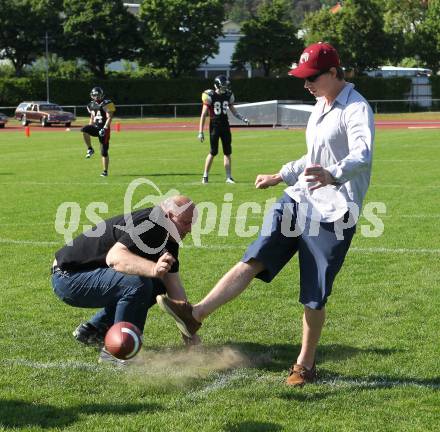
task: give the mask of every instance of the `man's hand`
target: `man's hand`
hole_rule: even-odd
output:
[[[283,180],[279,174],[271,175],[261,175],[261,174],[257,176],[255,181],[255,185],[257,189],[265,189],[271,186],[275,186]]]
[[[168,273],[171,268],[171,267],[175,261],[175,258],[168,252],[167,252],[161,256],[160,257],[156,264],[155,264],[153,277],[161,278],[166,274]]]
[[[304,171],[305,180],[308,182],[316,182],[317,184],[309,188],[310,192],[311,191],[318,189],[325,186],[333,184],[335,181],[334,177],[325,169],[320,165],[313,165],[306,168]]]
[[[190,338],[185,335],[186,334],[181,333],[182,339],[185,346],[189,347],[199,345],[201,344],[201,340],[199,336],[196,334],[194,335]]]
[[[199,132],[198,137],[199,141],[203,143],[204,141],[204,134],[203,132]]]
[[[98,131],[100,132],[98,132],[100,137],[104,137],[106,133],[106,128],[103,128]]]

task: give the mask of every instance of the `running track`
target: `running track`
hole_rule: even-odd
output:
[[[192,122],[168,122],[164,121],[159,123],[128,123],[120,122],[121,127],[121,131],[143,131],[147,132],[154,131],[198,131],[198,123]],[[412,120],[407,121],[403,120],[397,120],[395,121],[390,120],[386,121],[376,121],[376,128],[381,129],[440,129],[440,121]],[[51,131],[64,131],[67,129],[63,126],[54,126],[47,128],[43,128],[36,124],[30,126],[32,132]],[[21,126],[12,126],[6,125],[6,128],[0,130],[0,133],[7,132],[24,132],[24,128]],[[73,126],[69,128],[73,131],[79,131],[81,126]],[[245,127],[235,127],[234,130],[250,130]],[[274,129],[271,127],[266,127],[255,127],[255,129]]]

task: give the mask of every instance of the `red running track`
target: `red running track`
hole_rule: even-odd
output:
[[[164,121],[159,123],[126,123],[120,122],[121,127],[121,131],[163,131],[198,131],[198,124],[193,122],[168,122]],[[440,129],[440,121],[412,120],[388,120],[386,121],[378,121],[375,123],[377,129]],[[65,126],[52,126],[45,129],[39,125],[30,125],[31,132],[53,131],[54,132],[66,131]],[[24,128],[21,126],[9,126],[7,124],[5,128],[0,130],[0,133],[5,132],[13,132],[22,131],[24,134]],[[69,130],[79,132],[81,126],[72,126]],[[274,129],[270,126],[256,127],[256,129]],[[234,130],[246,130],[246,127],[235,127]],[[114,124],[112,128],[113,133],[117,133]]]

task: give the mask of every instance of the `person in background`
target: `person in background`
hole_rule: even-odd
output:
[[[234,104],[235,99],[230,87],[230,83],[226,76],[220,75],[214,79],[214,89],[205,90],[202,94],[203,107],[200,119],[198,139],[202,142],[204,141],[204,126],[206,118],[209,113],[210,121],[209,125],[210,141],[210,151],[206,158],[202,180],[202,184],[207,184],[208,180],[209,172],[215,156],[218,154],[218,148],[219,140],[221,140],[223,149],[224,159],[224,165],[226,173],[226,183],[235,183],[231,173],[232,136],[227,114],[228,108],[234,116],[249,126],[249,120],[236,111]]]
[[[94,87],[90,92],[91,102],[87,105],[87,109],[90,114],[89,124],[85,126],[80,130],[83,132],[83,138],[87,148],[86,158],[88,159],[94,154],[94,150],[91,144],[91,136],[98,137],[100,143],[103,169],[101,176],[108,177],[109,157],[108,152],[110,144],[110,131],[112,119],[116,109],[114,104],[110,99],[105,98],[104,91],[99,87]]]

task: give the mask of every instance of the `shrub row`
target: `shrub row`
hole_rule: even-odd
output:
[[[72,81],[60,79],[51,79],[50,84],[50,100],[63,105],[85,105],[89,99],[89,93],[92,87],[97,86],[103,87],[106,94],[118,104],[162,104],[199,102],[202,91],[213,86],[212,80],[194,79],[186,79],[157,80],[135,79],[112,79],[101,82],[89,80],[80,80]],[[277,99],[284,100],[313,101],[312,97],[303,87],[303,80],[288,77],[284,78],[265,78],[235,79],[232,86],[238,102],[252,102]],[[14,106],[25,100],[46,100],[46,81],[29,78],[6,78],[0,80],[0,106]],[[403,99],[410,88],[410,80],[406,78],[394,78],[390,79],[363,77],[359,77],[351,80],[359,90],[368,100],[379,99]],[[436,90],[438,95],[440,87],[440,81],[436,80]]]

